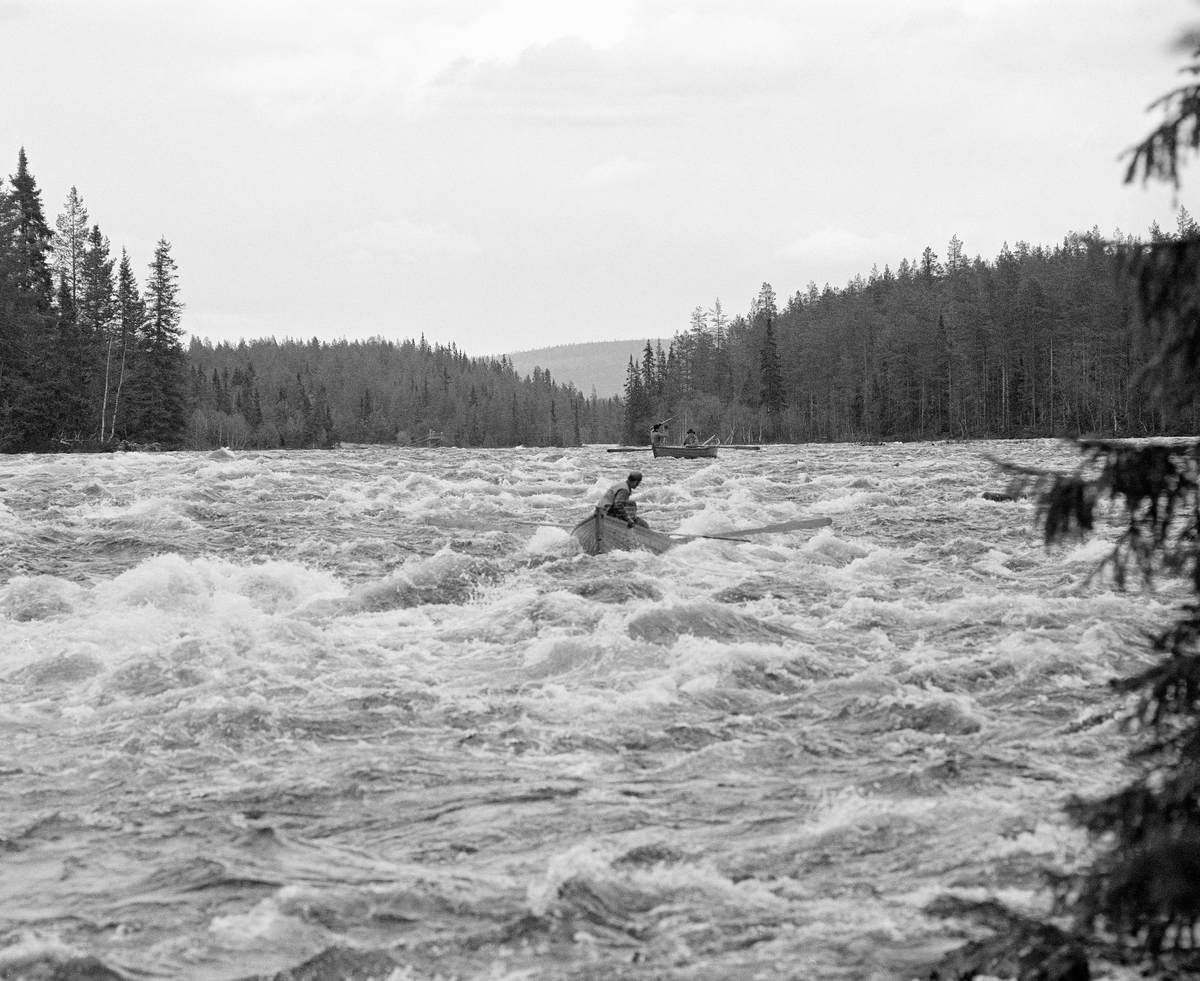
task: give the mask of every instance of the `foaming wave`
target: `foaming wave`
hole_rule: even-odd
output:
[[[540,526],[526,544],[524,550],[531,555],[557,555],[568,554],[573,550],[577,550],[578,545],[566,530],[552,527]]]
[[[186,505],[182,507],[177,499],[159,498],[146,498],[127,505],[119,503],[96,504],[88,510],[88,522],[111,530],[130,530],[145,533],[177,533],[197,530],[202,527],[184,512]]]
[[[47,619],[66,616],[73,612],[84,591],[78,585],[53,576],[41,575],[32,577],[16,577],[0,590],[0,611],[5,617],[18,622]]]
[[[705,861],[645,846],[623,854],[588,843],[552,857],[544,877],[528,886],[527,903],[534,916],[551,918],[584,942],[612,944],[644,943],[656,959],[740,949],[771,937],[773,930],[794,914],[790,903],[771,892],[768,884],[752,878],[737,883]],[[688,929],[692,923],[704,929]]]
[[[481,586],[497,579],[501,572],[493,563],[454,551],[447,547],[432,556],[409,558],[401,569],[381,581],[358,590],[348,598],[347,608],[375,612],[431,604],[462,604],[469,600]]]
[[[682,635],[711,638],[731,643],[750,640],[782,642],[798,636],[791,628],[780,625],[768,623],[723,607],[706,604],[685,604],[674,607],[654,609],[632,619],[627,626],[631,637],[657,644],[672,644]]]

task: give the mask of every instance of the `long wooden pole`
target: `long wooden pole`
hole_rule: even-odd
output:
[[[771,525],[744,529],[733,529],[724,534],[704,535],[679,532],[665,533],[672,537],[721,539],[726,540],[745,540],[734,536],[740,536],[756,534],[782,533],[791,531],[824,527],[833,524],[829,517],[814,517],[798,519]],[[564,528],[574,528],[576,524],[567,524],[551,521],[535,521],[515,519],[506,519],[505,523],[533,526],[544,526]]]

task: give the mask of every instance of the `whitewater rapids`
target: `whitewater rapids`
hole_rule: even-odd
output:
[[[1164,624],[1182,592],[1115,593],[1108,578],[1089,579],[1115,534],[1047,550],[1032,525],[1033,504],[981,498],[1005,483],[984,454],[1042,466],[1074,467],[1077,454],[1061,442],[773,446],[707,461],[657,460],[595,448],[490,450],[351,447],[342,450],[0,457],[0,976],[174,978],[219,981],[256,977],[420,979],[910,978],[978,929],[925,911],[938,895],[1000,899],[1021,909],[1046,909],[1039,869],[1079,862],[1087,841],[1059,813],[1066,796],[1109,789],[1122,776],[1124,746],[1106,681],[1145,662],[1142,632]],[[708,534],[820,515],[832,526],[738,543],[698,539],[665,552],[583,556],[567,532],[631,466],[644,470],[639,512],[658,530]]]

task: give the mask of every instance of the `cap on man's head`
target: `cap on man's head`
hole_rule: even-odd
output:
[[[637,471],[633,471],[629,473],[627,480],[629,482],[639,482],[642,480],[642,476],[641,472]]]
[[[687,433],[695,433],[695,430],[691,428],[690,427],[687,431]]]

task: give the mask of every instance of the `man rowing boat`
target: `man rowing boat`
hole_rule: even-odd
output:
[[[630,499],[631,494],[640,484],[643,475],[638,471],[631,471],[625,481],[613,485],[605,494],[598,507],[601,513],[623,520],[631,529],[635,524],[649,529],[648,523],[636,515],[637,504]]]

